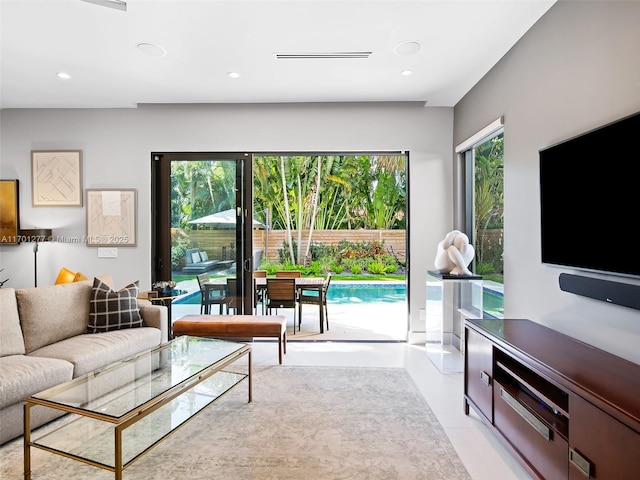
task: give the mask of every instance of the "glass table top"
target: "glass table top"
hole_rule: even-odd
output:
[[[246,344],[214,339],[185,336],[181,336],[153,350],[136,355],[68,382],[41,392],[29,397],[38,403],[46,402],[52,406],[68,407],[84,412],[101,419],[117,423],[124,417],[137,411],[144,405],[166,394],[179,385],[197,381],[200,374],[214,365],[225,361],[250,348]]]

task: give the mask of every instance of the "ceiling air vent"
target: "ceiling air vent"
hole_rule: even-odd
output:
[[[81,0],[86,2],[106,7],[112,8],[123,11],[127,11],[127,3],[122,0]]]
[[[372,52],[335,52],[313,53],[308,53],[302,52],[300,53],[275,53],[276,59],[356,59],[358,58],[367,59],[371,56]]]

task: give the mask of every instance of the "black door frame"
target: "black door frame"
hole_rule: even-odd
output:
[[[207,160],[236,161],[236,187],[236,209],[237,216],[236,243],[236,277],[239,285],[238,292],[242,299],[242,307],[237,313],[242,314],[253,314],[253,284],[251,272],[253,271],[253,241],[252,220],[253,216],[252,205],[252,169],[251,154],[243,152],[151,152],[152,187],[151,210],[152,217],[151,256],[152,264],[151,281],[155,282],[159,280],[171,278],[171,197],[170,193],[171,183],[171,161]]]

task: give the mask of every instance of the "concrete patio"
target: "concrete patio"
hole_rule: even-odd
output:
[[[321,334],[319,326],[319,312],[317,307],[312,305],[303,305],[301,331],[293,333],[293,309],[279,309],[278,314],[287,316],[287,341],[375,341],[392,342],[405,341],[407,337],[408,325],[407,302],[367,302],[350,304],[340,303],[334,303],[328,302],[329,330]],[[172,320],[174,321],[185,315],[200,313],[200,304],[191,304],[173,303],[172,308]],[[197,285],[189,285],[181,284],[180,287],[189,291],[197,291]],[[261,313],[261,308],[259,304],[257,313]],[[214,308],[215,315],[218,309]]]

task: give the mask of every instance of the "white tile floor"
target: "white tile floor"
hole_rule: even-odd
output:
[[[405,303],[393,304],[376,303],[353,305],[329,304],[330,332],[319,333],[317,308],[304,306],[302,331],[292,335],[293,316],[291,311],[280,310],[288,319],[288,334],[287,353],[284,357],[284,365],[380,367],[402,367],[408,370],[447,434],[463,463],[474,480],[532,480],[526,472],[488,429],[474,412],[467,416],[463,413],[463,373],[442,374],[429,359],[424,345],[410,345],[406,343],[406,307]],[[278,363],[277,347],[274,341],[260,340],[253,343],[253,364],[273,365]],[[178,305],[173,306],[173,318],[178,319],[183,315],[199,313],[199,305]]]
[[[463,463],[474,480],[505,480],[520,479],[529,480],[532,479],[484,425],[473,411],[471,415],[465,416],[463,410],[463,374],[452,374],[444,375],[428,360],[424,346],[402,343],[288,342],[287,353],[284,358],[284,365],[316,366],[404,367],[408,370],[447,434]],[[253,345],[253,365],[266,365],[277,364],[277,348],[274,342],[266,341],[256,341]]]

